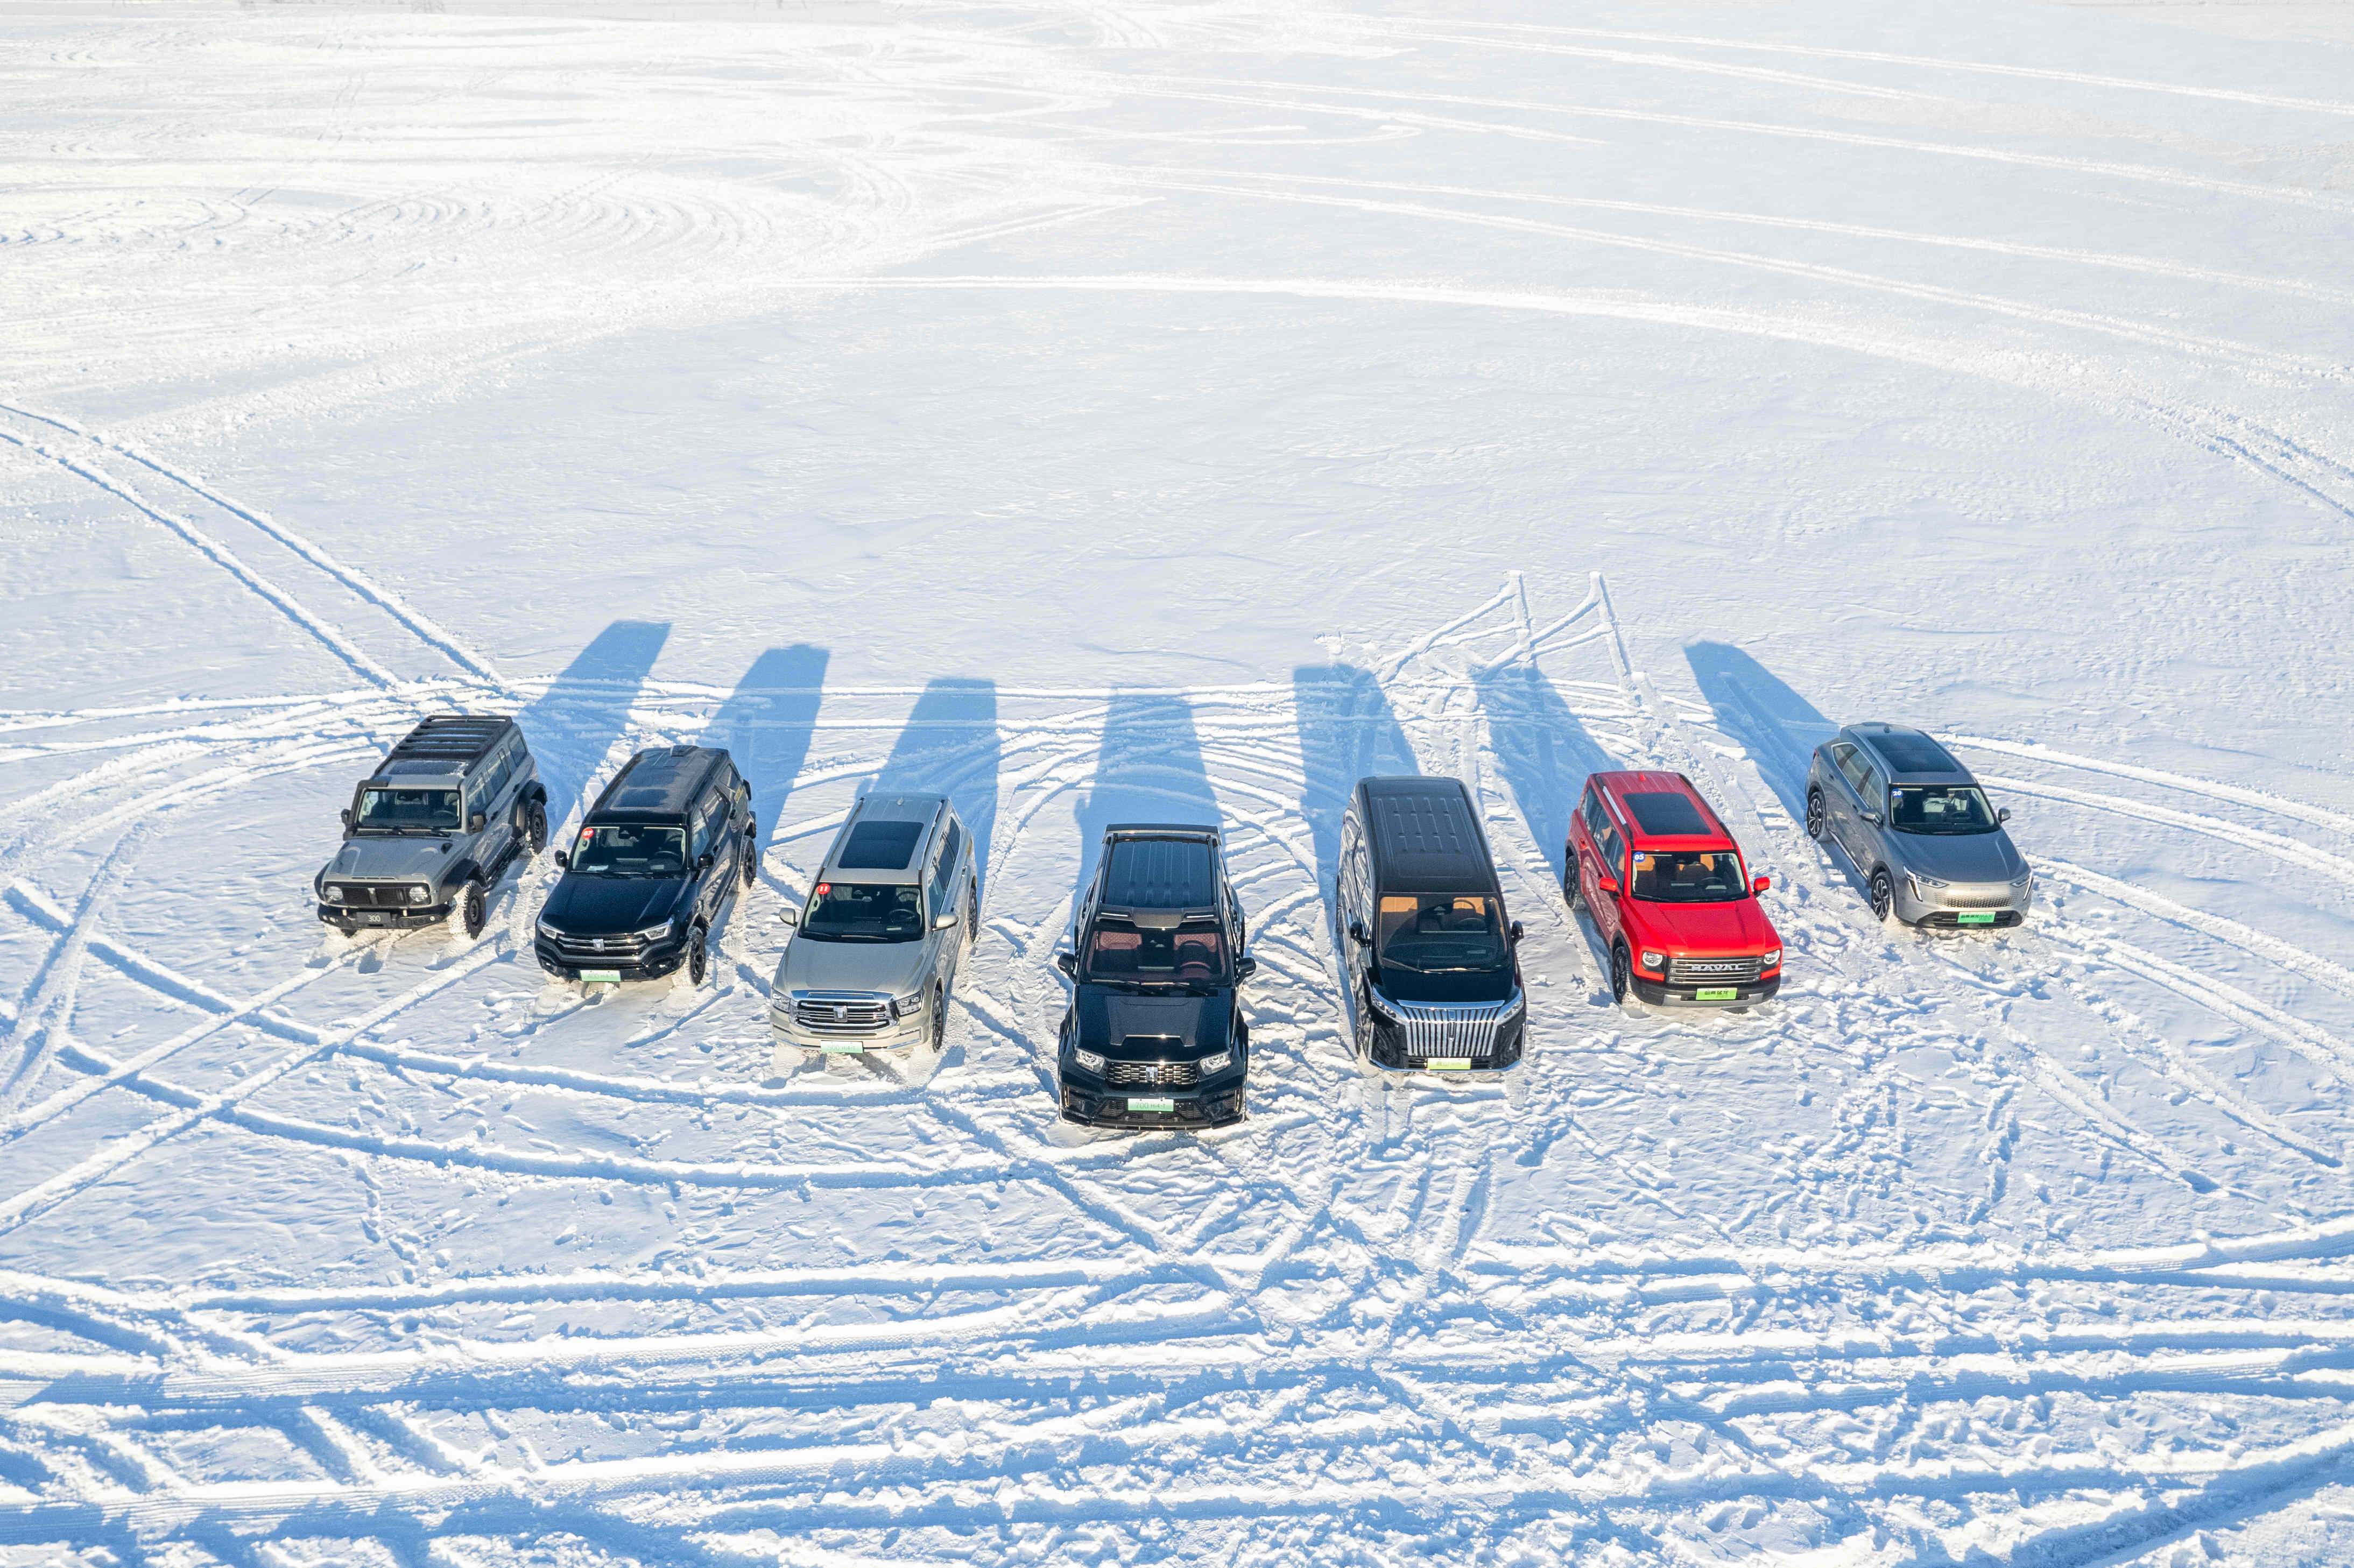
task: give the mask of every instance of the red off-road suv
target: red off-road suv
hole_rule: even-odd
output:
[[[1613,995],[1623,1003],[1629,992],[1653,1005],[1742,1007],[1774,998],[1781,981],[1781,942],[1755,897],[1770,885],[1767,876],[1750,877],[1733,837],[1689,780],[1677,772],[1644,771],[1591,774],[1571,827],[1565,858],[1564,892],[1572,906],[1584,902],[1609,953]]]

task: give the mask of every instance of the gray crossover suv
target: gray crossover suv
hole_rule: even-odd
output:
[[[1972,774],[1934,738],[1916,730],[1873,721],[1847,726],[1814,752],[1808,779],[1806,824],[1811,837],[1836,842],[1865,879],[1874,916],[1935,927],[2013,927],[2023,922],[2031,894],[2032,872],[2003,827],[2010,812],[1993,809]]]
[[[849,1054],[922,1044],[937,1049],[944,1039],[947,1001],[961,955],[977,936],[979,895],[972,842],[947,799],[938,796],[895,794],[867,796],[858,802],[829,851],[805,908],[785,910],[782,918],[796,928],[779,962],[771,986],[769,1017],[778,1070],[787,1070],[809,1052]]]
[[[453,915],[468,939],[479,935],[485,920],[488,892],[519,854],[538,853],[546,843],[546,792],[519,728],[506,716],[443,715],[421,721],[357,788],[351,806],[343,810],[344,845],[314,880],[319,918],[350,936],[364,927],[405,927],[439,922]]]

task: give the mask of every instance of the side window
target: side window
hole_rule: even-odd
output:
[[[1857,747],[1850,744],[1841,743],[1832,746],[1833,759],[1849,783],[1861,792],[1864,789],[1867,770]]]
[[[960,824],[951,816],[932,880],[931,906],[934,915],[948,912],[953,890],[953,884],[961,851],[962,838]]]
[[[717,833],[717,825],[722,821],[721,802],[723,799],[716,791],[707,791],[698,801],[694,810],[692,859],[697,860],[714,849]]]
[[[1877,767],[1867,764],[1864,768],[1864,779],[1859,789],[1865,810],[1884,814],[1888,809],[1887,792],[1882,776]]]
[[[1579,809],[1590,835],[1598,845],[1608,829],[1597,794],[1590,784]]]
[[[1606,822],[1597,841],[1605,859],[1602,874],[1616,878],[1625,876],[1625,858],[1623,845],[1614,825]]]

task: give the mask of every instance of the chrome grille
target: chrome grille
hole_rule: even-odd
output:
[[[1669,964],[1668,983],[1673,985],[1721,986],[1748,984],[1755,981],[1761,974],[1761,959],[1755,955],[1730,958],[1689,957],[1671,954]]]
[[[406,883],[370,883],[330,882],[330,885],[339,886],[343,894],[342,905],[351,907],[425,907],[410,904],[409,894],[416,885]]]
[[[1931,902],[1945,907],[1960,908],[2001,908],[2009,906],[2013,898],[2013,890],[2007,886],[1976,886],[1957,885],[1940,890],[1924,889],[1932,895]]]
[[[577,964],[593,968],[607,964],[619,965],[635,964],[646,945],[634,936],[627,934],[596,937],[582,937],[567,934],[554,938],[554,944],[560,957]]]
[[[1200,1078],[1198,1065],[1191,1062],[1131,1062],[1113,1061],[1107,1065],[1106,1079],[1115,1086],[1189,1088],[1198,1085]]]
[[[1401,1022],[1405,1037],[1404,1054],[1410,1060],[1479,1060],[1491,1055],[1499,1025],[1512,1012],[1512,1003],[1490,1004],[1469,1008],[1452,1008],[1394,1002],[1387,1004]]]
[[[797,1026],[815,1033],[843,1035],[871,1033],[885,1028],[891,1022],[888,1001],[869,995],[835,996],[818,994],[797,998],[792,1014]]]

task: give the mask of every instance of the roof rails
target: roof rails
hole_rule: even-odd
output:
[[[497,744],[512,726],[512,719],[504,715],[435,715],[426,717],[392,748],[386,761],[440,761],[461,765],[476,760]]]

